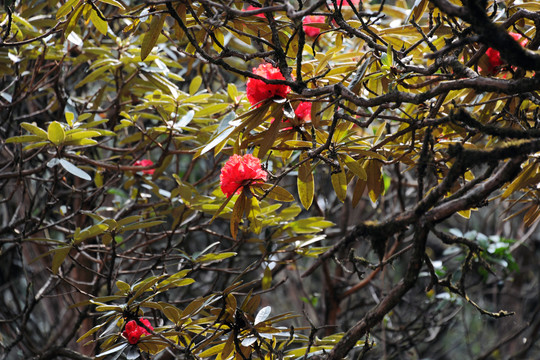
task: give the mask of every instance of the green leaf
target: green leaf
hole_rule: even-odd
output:
[[[103,66],[91,72],[82,80],[75,85],[75,89],[79,88],[88,83],[93,82],[99,79],[103,81],[103,77],[102,75],[107,71],[113,68],[113,67],[109,65],[110,66]]]
[[[300,201],[305,209],[309,209],[312,203],[314,196],[314,177],[309,162],[304,162],[298,169],[297,185]],[[305,154],[301,154],[300,159],[301,160],[305,159],[308,156]]]
[[[23,122],[22,124],[21,122],[21,127],[28,131],[44,140],[48,140],[48,135],[46,131],[40,128],[33,124],[25,122]]]
[[[93,8],[90,13],[90,19],[96,28],[101,34],[106,35],[107,35],[108,29],[108,23],[98,15],[98,14]]]
[[[43,139],[39,136],[35,135],[24,135],[22,136],[16,136],[6,139],[6,143],[17,143],[30,142],[34,142],[42,140]]]
[[[83,241],[90,238],[93,238],[104,233],[109,227],[107,224],[103,223],[99,224],[97,224],[86,228],[81,231],[80,232],[76,230],[74,234],[74,244],[77,245],[81,243]]]
[[[345,173],[343,169],[342,170],[338,172],[331,175],[331,180],[334,190],[335,191],[338,198],[341,202],[344,202],[346,198],[347,188],[347,178]]]
[[[84,8],[83,3],[79,3],[75,9],[70,16],[64,32],[64,37],[65,35],[66,39],[73,30],[77,24],[78,21],[82,14]]]
[[[63,141],[67,142],[65,143],[94,137],[102,136],[100,132],[95,131],[85,130],[80,131],[80,130],[75,131],[71,130],[66,133],[65,140]]]
[[[355,160],[350,156],[347,154],[340,153],[339,155],[340,159],[346,165],[348,169],[354,173],[359,179],[363,180],[367,180],[367,174],[365,170],[359,161]]]
[[[116,0],[99,0],[100,2],[112,5],[121,9],[122,10],[126,10],[126,9],[122,4],[122,3]]]
[[[141,50],[141,59],[143,62],[150,53],[155,45],[161,33],[166,16],[162,14],[158,14],[153,16],[151,22],[150,27],[148,31],[144,36],[142,41]]]
[[[52,263],[52,271],[54,275],[58,274],[58,271],[60,267],[69,253],[72,247],[71,245],[67,245],[69,246],[64,246],[53,250],[54,253]]]
[[[145,220],[147,221],[137,222],[139,223],[134,223],[130,225],[123,226],[119,231],[120,233],[122,232],[139,229],[147,228],[159,225],[165,222],[160,220],[155,221],[151,220]]]
[[[266,266],[261,283],[262,290],[267,290],[271,287],[272,279],[272,271],[270,267],[268,266]]]
[[[90,181],[93,179],[87,173],[76,166],[70,162],[64,159],[60,159],[59,161],[61,166],[67,171],[73,175],[88,181]]]
[[[116,285],[121,292],[125,293],[125,294],[130,292],[131,290],[131,286],[125,282],[120,280],[118,280],[117,282],[116,280]]]
[[[194,95],[199,89],[202,83],[202,78],[200,75],[196,75],[198,76],[194,77],[190,84],[189,89],[189,91],[190,95]]]
[[[73,5],[79,0],[68,0],[61,6],[57,12],[56,17],[57,20],[68,14],[72,9],[74,7]]]
[[[47,134],[48,138],[48,140],[52,142],[53,144],[57,146],[62,144],[63,143],[65,138],[65,134],[64,130],[62,126],[59,122],[55,121],[49,125]]]
[[[194,261],[197,263],[202,263],[207,262],[220,261],[234,256],[238,254],[235,252],[225,252],[223,253],[215,254],[213,253],[205,254],[199,257]]]
[[[271,184],[255,184],[251,187],[255,190],[260,194],[265,194],[268,190],[272,188],[267,195],[268,198],[279,201],[286,202],[290,202],[294,201],[294,196],[287,191],[287,190],[282,187],[277,185],[275,186]]]

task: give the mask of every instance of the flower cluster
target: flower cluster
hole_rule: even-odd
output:
[[[501,58],[500,53],[498,50],[491,48],[486,49],[486,55],[488,58],[488,69],[489,74],[496,74],[500,66],[504,64],[504,62]],[[528,40],[525,38],[521,40],[522,36],[517,33],[510,32],[509,35],[511,35],[516,41],[520,41],[521,46],[526,46]]]
[[[128,341],[131,344],[136,344],[139,340],[142,335],[151,335],[144,327],[138,325],[135,320],[130,320],[125,326],[125,328],[122,334]],[[153,328],[148,320],[140,317],[139,321],[145,325],[145,326],[151,330],[153,330]]]
[[[242,156],[235,154],[229,158],[229,159],[222,168],[220,176],[220,181],[221,189],[226,196],[230,197],[235,194],[239,194],[244,187],[254,183],[260,183],[266,181],[267,177],[267,172],[261,168],[260,158],[259,159],[249,154]]]
[[[324,23],[325,21],[325,17],[321,15],[321,16],[310,15],[310,16],[305,17],[303,20],[303,29],[307,36],[314,37],[320,34],[320,29],[316,27],[306,25],[306,24],[315,23]]]
[[[255,105],[264,100],[275,97],[285,98],[291,90],[289,86],[285,85],[267,84],[262,80],[250,78],[247,82],[246,87],[246,91],[247,97],[251,105]],[[279,69],[274,67],[271,63],[264,63],[253,69],[253,73],[268,79],[277,80],[285,80]]]
[[[144,160],[139,160],[134,163],[134,166],[139,166],[144,167],[151,166],[155,163],[151,160],[147,159],[142,159]],[[155,171],[155,169],[148,169],[146,170],[142,170],[143,175],[144,174],[153,175]]]

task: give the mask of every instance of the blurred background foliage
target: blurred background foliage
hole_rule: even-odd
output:
[[[540,5],[534,1],[463,2],[451,1],[256,1],[4,0],[0,12],[0,354],[7,359],[120,359],[283,359],[318,358],[413,359],[532,359],[539,358],[540,312],[538,278],[539,164],[539,44]],[[247,186],[228,199],[220,189],[220,170],[231,155],[256,155],[269,175],[266,183]],[[291,87],[286,98],[269,98],[255,106],[245,97],[248,78]],[[128,321],[149,320],[153,328],[134,345],[122,334]],[[261,63],[271,63],[284,77],[271,82],[253,73]],[[294,111],[307,102],[312,108],[303,119]]]

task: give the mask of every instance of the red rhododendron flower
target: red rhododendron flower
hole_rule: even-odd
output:
[[[317,36],[322,31],[319,28],[305,25],[305,24],[316,23],[324,23],[325,21],[325,16],[317,16],[312,15],[305,17],[303,20],[304,25],[303,28],[304,31],[308,36],[313,37]]]
[[[295,110],[296,115],[300,121],[305,122],[311,121],[311,111],[312,103],[310,102],[301,102],[297,107]]]
[[[348,7],[349,5],[348,1],[346,0],[337,0],[337,4],[339,8],[341,6],[345,7]],[[351,3],[356,6],[362,1],[360,0],[351,0]]]
[[[151,160],[147,159],[142,159],[144,160],[139,160],[134,163],[134,166],[139,166],[144,167],[153,165],[155,163]],[[142,170],[143,174],[148,174],[150,175],[154,174],[155,170],[156,169],[149,169],[145,170]]]
[[[221,171],[220,178],[221,189],[226,196],[230,197],[235,194],[239,194],[244,186],[248,186],[253,183],[260,183],[266,181],[267,177],[267,172],[261,168],[260,159],[248,154],[241,156],[234,153],[225,164]]]
[[[244,11],[248,11],[257,10],[261,9],[261,8],[253,6],[254,5],[251,5],[247,7]],[[265,18],[265,16],[262,12],[261,14],[254,15],[257,17]]]
[[[250,78],[247,82],[246,89],[247,97],[252,106],[262,101],[274,97],[278,97],[285,98],[290,91],[290,87],[286,85],[267,84],[262,80]],[[268,79],[279,80],[285,80],[279,69],[274,67],[271,63],[264,63],[253,69],[253,73]]]
[[[138,325],[135,320],[132,320],[125,324],[125,328],[122,334],[128,341],[131,344],[136,344],[139,340],[142,335],[151,335],[144,327]],[[153,330],[153,328],[148,320],[140,317],[139,321],[145,325],[145,326],[151,330]]]
[[[500,66],[504,64],[504,62],[501,58],[500,53],[498,50],[491,48],[486,49],[486,55],[488,58],[488,69],[487,69],[490,74],[495,74]],[[511,32],[509,34],[518,42],[522,37],[520,34]],[[526,37],[519,43],[523,46],[526,46],[527,41]]]

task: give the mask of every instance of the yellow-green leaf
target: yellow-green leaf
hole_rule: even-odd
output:
[[[63,128],[59,122],[55,121],[49,125],[48,130],[47,136],[49,141],[56,145],[61,145],[64,141],[65,137],[65,133]]]
[[[202,78],[200,75],[196,75],[198,76],[194,77],[190,84],[189,89],[189,91],[190,95],[194,95],[199,89],[202,83]]]
[[[347,191],[347,178],[345,173],[342,169],[341,171],[332,174],[331,177],[331,181],[335,192],[339,200],[342,202],[345,200]]]
[[[356,175],[359,179],[363,180],[367,180],[367,174],[365,170],[359,161],[355,160],[350,156],[347,154],[340,153],[339,155],[340,159],[346,165],[348,169]]]
[[[43,139],[42,138],[36,135],[24,135],[22,136],[17,136],[9,138],[6,141],[6,143],[14,143],[33,142],[40,141]]]
[[[67,245],[69,246],[65,246],[55,249],[54,252],[52,263],[52,270],[53,274],[57,274],[60,267],[69,253],[71,249],[71,245]]]
[[[69,18],[69,19],[64,32],[64,36],[67,38],[70,33],[72,32],[76,25],[79,19],[82,14],[83,9],[86,7],[81,3],[79,3]],[[91,5],[86,4],[89,6]]]
[[[141,59],[143,62],[148,55],[149,55],[156,43],[162,30],[165,19],[165,15],[157,14],[152,17],[152,19],[149,30],[144,36],[141,47]]]
[[[93,8],[90,13],[90,19],[96,28],[101,34],[106,35],[108,31],[108,23],[98,15],[98,14]]]
[[[268,265],[265,269],[263,277],[261,283],[262,290],[266,290],[270,288],[271,287],[272,279],[272,271],[270,267]]]
[[[297,183],[299,198],[303,206],[306,210],[309,209],[312,203],[314,195],[314,179],[309,162],[305,162],[299,167],[298,172]],[[300,160],[306,159],[307,155],[303,154],[300,156]]]
[[[289,193],[286,189],[277,185],[273,187],[273,184],[257,184],[253,185],[253,189],[257,191],[257,193],[263,194],[267,191],[272,188],[266,196],[271,199],[284,202],[290,202],[294,201],[293,195]]]
[[[25,122],[23,122],[22,124],[21,122],[21,127],[28,131],[44,140],[48,140],[48,135],[46,131],[40,128],[33,124]]]
[[[119,280],[117,282],[116,280],[116,285],[119,290],[124,293],[129,293],[131,290],[131,286],[127,283],[123,281]]]
[[[73,6],[77,0],[68,0],[61,6],[57,12],[56,17],[56,19],[59,19],[66,15],[72,10]]]
[[[122,4],[122,3],[116,0],[99,0],[100,2],[112,5],[117,7],[123,10],[125,10],[125,8]]]

